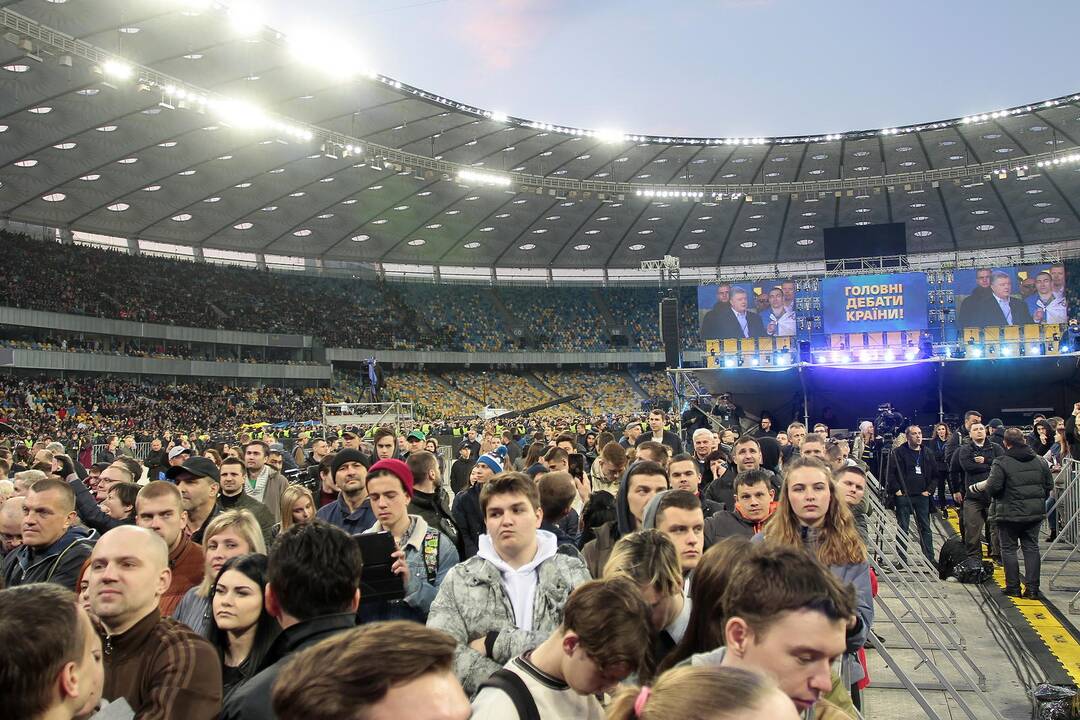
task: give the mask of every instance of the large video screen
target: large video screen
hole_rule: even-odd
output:
[[[823,278],[822,283],[822,310],[824,331],[828,333],[854,333],[880,331],[921,330],[927,326],[928,289],[926,274],[913,272]]]
[[[1065,293],[1065,270],[1062,264],[1046,263],[1011,267],[989,267],[954,271],[951,287],[954,291],[957,312],[956,326],[960,328],[1037,324],[1059,324],[1068,322],[1068,311]]]
[[[754,338],[771,336],[778,337],[795,337],[797,329],[795,305],[796,289],[795,282],[790,280],[762,280],[750,282],[725,283],[718,285],[698,286],[699,319],[702,339]]]

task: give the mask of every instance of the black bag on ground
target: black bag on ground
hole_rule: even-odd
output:
[[[967,559],[967,553],[962,539],[960,535],[953,535],[944,542],[939,552],[938,564],[939,574],[939,579],[944,580],[953,574],[953,569]]]

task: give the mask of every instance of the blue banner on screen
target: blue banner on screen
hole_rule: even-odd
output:
[[[856,333],[870,331],[922,330],[927,326],[927,281],[924,273],[898,273],[825,278],[822,282],[822,307],[825,333]]]

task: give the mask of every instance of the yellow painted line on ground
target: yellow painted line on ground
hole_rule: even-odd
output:
[[[1080,645],[1071,634],[1047,608],[1044,602],[1007,596],[1003,596],[1013,604],[1051,652],[1057,658],[1074,682],[1080,683]],[[994,580],[1000,588],[1005,589],[1005,580],[1003,568],[999,565],[995,565]],[[959,534],[959,527],[954,513],[950,513],[948,523]]]

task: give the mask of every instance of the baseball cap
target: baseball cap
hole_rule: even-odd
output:
[[[422,441],[426,440],[426,435],[421,430],[415,429],[408,433],[407,439],[413,440]]]
[[[211,459],[200,456],[194,456],[186,459],[182,465],[171,467],[165,474],[167,479],[175,481],[180,474],[186,472],[199,477],[206,477],[216,483],[220,480],[219,469]]]
[[[178,445],[169,450],[168,454],[168,458],[171,460],[176,458],[183,454],[191,454],[191,449]]]

